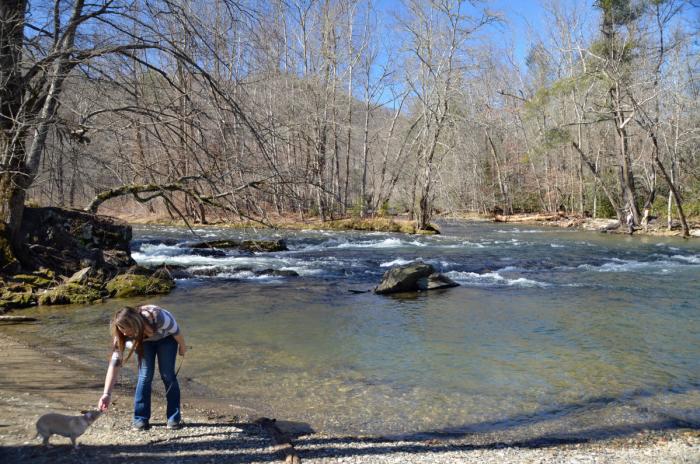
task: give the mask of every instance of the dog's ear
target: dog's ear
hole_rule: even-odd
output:
[[[89,412],[91,411],[89,410],[82,410],[81,409],[80,414],[84,415],[88,413]]]
[[[83,413],[84,416],[87,420],[92,421],[96,420],[101,414],[101,411],[89,410]]]

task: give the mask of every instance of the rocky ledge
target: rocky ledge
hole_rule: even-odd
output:
[[[174,287],[174,280],[167,268],[147,269],[136,265],[130,254],[131,226],[114,218],[99,216],[81,211],[56,208],[26,208],[21,231],[22,249],[15,251],[16,261],[11,253],[3,253],[1,266],[4,272],[0,277],[0,313],[13,309],[36,305],[77,304],[89,303],[112,297],[121,297],[167,293]],[[5,249],[7,242],[3,239],[0,248]]]

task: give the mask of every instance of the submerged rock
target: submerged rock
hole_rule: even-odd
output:
[[[190,278],[194,276],[193,275],[186,266],[180,265],[167,264],[163,264],[158,267],[154,269],[153,277],[161,278],[182,279]]]
[[[226,252],[222,250],[218,249],[197,248],[188,250],[190,254],[198,256],[207,257],[222,257],[226,256]]]
[[[241,246],[241,242],[233,240],[218,240],[214,241],[200,242],[188,245],[189,248],[197,249],[218,248],[237,248]]]
[[[381,283],[373,290],[378,294],[388,294],[393,293],[421,291],[454,287],[460,285],[441,274],[436,272],[433,266],[425,263],[411,263],[405,265],[393,267],[384,274]]]
[[[254,271],[254,274],[258,276],[264,276],[285,277],[297,277],[300,275],[296,271],[290,270],[262,269],[264,270],[260,270]]]
[[[194,254],[200,254],[204,256],[210,256],[202,253],[212,253],[211,256],[225,255],[225,253],[219,249],[239,249],[243,251],[256,252],[267,252],[286,251],[288,249],[284,240],[246,240],[242,241],[230,240],[215,240],[217,241],[198,242],[184,245],[193,250]]]
[[[196,269],[193,269],[189,271],[192,275],[197,276],[212,277],[225,272],[231,272],[231,269],[219,266],[215,266],[217,267],[212,267]]]

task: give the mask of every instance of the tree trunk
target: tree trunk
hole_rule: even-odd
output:
[[[21,224],[24,206],[24,180],[26,176],[24,138],[25,130],[22,126],[23,121],[19,119],[22,110],[23,83],[21,66],[24,32],[24,20],[26,0],[3,0],[0,4],[0,155],[2,159],[0,175],[0,217],[6,226],[7,233],[13,248],[19,245],[18,233]]]

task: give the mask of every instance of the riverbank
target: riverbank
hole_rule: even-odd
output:
[[[208,224],[196,224],[196,227],[211,226],[238,229],[257,229],[271,227],[293,230],[349,230],[387,232],[396,232],[408,234],[419,234],[427,232],[415,230],[415,222],[408,219],[408,216],[393,216],[369,218],[350,218],[322,221],[316,217],[309,217],[302,219],[296,216],[284,215],[286,216],[271,215],[265,223],[247,220],[230,222],[215,221]],[[435,216],[435,220],[461,220],[471,222],[498,222],[583,230],[628,235],[628,228],[618,226],[618,221],[614,219],[582,217],[575,215],[537,213],[529,214],[521,213],[510,215],[486,215],[478,213],[443,213]],[[104,211],[108,214],[134,225],[167,225],[186,226],[184,221],[163,216],[130,214],[124,214],[117,211]],[[682,235],[679,223],[669,230],[665,222],[656,218],[645,228],[637,226],[634,230],[634,235],[643,236],[658,236],[673,237]],[[700,237],[700,218],[688,218],[691,237]]]
[[[271,215],[260,221],[246,220],[227,221],[221,220],[214,220],[205,224],[199,223],[186,223],[180,218],[175,219],[160,215],[147,215],[123,214],[116,211],[104,213],[134,225],[167,225],[185,227],[189,226],[194,227],[222,227],[234,229],[248,229],[253,230],[271,228],[294,230],[349,230],[387,232],[395,232],[409,234],[434,234],[438,230],[417,230],[415,222],[405,217],[394,216],[365,218],[353,217],[338,218],[322,221],[317,217],[309,217],[301,218],[297,216],[285,215]]]
[[[73,462],[179,462],[198,463],[221,462],[249,463],[282,462],[285,456],[273,447],[266,432],[253,423],[255,412],[243,410],[228,402],[203,399],[188,400],[189,392],[184,388],[183,418],[187,426],[178,431],[166,430],[164,422],[156,418],[163,416],[163,400],[154,400],[153,428],[147,433],[130,431],[131,399],[133,385],[122,383],[114,393],[114,405],[79,439],[80,449],[72,452],[68,439],[53,436],[54,447],[47,449],[41,447],[39,439],[33,439],[35,420],[48,411],[77,415],[80,410],[93,408],[102,387],[104,373],[81,363],[79,357],[66,357],[31,346],[31,340],[20,340],[3,334],[0,329],[0,434],[0,462],[62,463]],[[688,429],[661,429],[630,429],[628,433],[611,433],[610,438],[598,440],[572,436],[565,439],[542,437],[524,441],[496,435],[469,435],[447,439],[429,438],[405,440],[381,438],[332,436],[317,433],[296,437],[293,442],[303,463],[478,463],[581,462],[692,463],[700,461],[700,431]],[[283,423],[281,429],[300,430],[299,424],[288,426]]]

